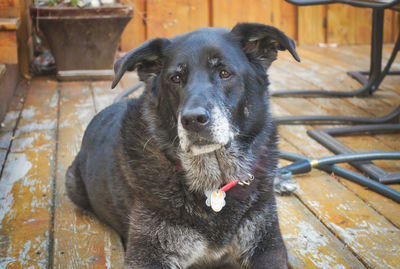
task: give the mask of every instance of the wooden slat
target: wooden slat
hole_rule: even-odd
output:
[[[399,12],[395,11],[393,11],[393,41],[394,43],[397,39],[399,35],[400,31],[400,21]]]
[[[305,208],[303,204],[294,197],[288,197],[282,196],[277,198],[278,204],[278,209],[280,225],[284,240],[288,250],[289,262],[291,268],[364,268],[361,262],[348,250],[346,246],[335,237],[309,210]]]
[[[55,239],[53,268],[79,268],[83,267],[106,268],[121,268],[123,260],[123,252],[120,240],[116,233],[104,224],[99,222],[92,214],[83,211],[77,208],[68,198],[65,193],[65,174],[66,170],[73,160],[79,149],[84,129],[94,114],[92,95],[89,84],[73,83],[62,83],[60,86],[60,106],[58,144],[58,152],[56,178],[56,184],[54,234]]]
[[[368,265],[375,268],[395,268],[399,260],[398,255],[394,254],[399,247],[400,242],[394,239],[400,237],[400,231],[389,222],[381,215],[369,207],[353,193],[328,175],[321,172],[316,171],[306,175],[296,177],[300,188],[296,193],[301,200],[342,240]],[[328,151],[313,141],[306,135],[304,126],[287,126],[279,128],[281,137],[297,148],[298,152],[310,156],[325,156],[330,155]],[[297,105],[292,103],[293,108]]]
[[[122,4],[132,5],[134,9],[134,13],[133,17],[124,30],[121,37],[121,50],[125,52],[129,51],[138,46],[146,40],[146,36],[145,15],[145,0],[123,0]]]
[[[0,31],[15,31],[18,29],[19,23],[19,19],[17,18],[1,18],[0,16]]]
[[[17,64],[18,62],[18,52],[17,35],[16,31],[0,31],[0,63],[11,64]]]
[[[289,114],[294,114],[323,115],[329,113],[332,115],[350,115],[357,116],[372,117],[373,115],[369,114],[353,105],[346,104],[346,102],[338,102],[333,99],[324,99],[314,98],[307,102],[303,99],[291,98],[293,99],[275,100],[274,104],[278,104],[287,111],[292,112]],[[348,181],[340,181],[347,186],[351,186],[351,190],[364,199],[369,202],[369,204],[393,223],[400,227],[400,218],[397,214],[393,214],[393,212],[400,209],[399,204],[361,186],[352,183]],[[393,148],[389,148],[376,137],[360,137],[358,138],[353,136],[348,139],[350,147],[357,151],[389,150],[393,150]],[[329,156],[333,154],[328,151],[319,149],[321,148],[317,144],[315,149],[313,145],[310,151],[306,153],[310,156]],[[398,162],[394,161],[395,162],[378,162],[379,165],[386,164],[387,169],[393,171],[399,171]],[[317,143],[308,137],[303,138],[303,143],[310,145]],[[282,133],[291,132],[285,129],[301,130],[306,131],[300,127],[284,127]],[[392,135],[390,136],[396,144],[396,136],[398,142],[398,135]],[[307,111],[298,111],[298,107],[307,107]],[[364,142],[363,147],[357,143],[360,141]],[[319,106],[323,106],[324,110],[320,109]],[[274,106],[274,111],[280,112],[278,111]],[[300,140],[295,143],[301,143]],[[320,100],[324,100],[324,102],[318,101]],[[344,140],[344,138],[340,138],[340,140]],[[391,108],[387,107],[386,110]]]
[[[369,70],[370,58],[369,56],[370,52],[370,46],[361,46],[349,47],[340,47],[336,50],[326,50],[330,52],[320,59],[326,58],[330,61],[337,61],[337,66],[341,66],[346,69],[343,71],[356,70]],[[387,76],[384,81],[385,82],[380,85],[380,89],[385,89],[382,91],[378,91],[374,93],[374,96],[379,96],[389,94],[391,94],[386,91],[390,91],[394,93],[398,92],[398,86],[399,76]],[[390,55],[391,51],[386,53],[384,50],[383,57],[383,63],[385,63]],[[318,49],[312,48],[305,48],[304,51],[312,51],[317,52],[314,58],[318,58]],[[394,69],[399,69],[399,64],[395,62],[392,67]],[[360,83],[356,83],[355,89],[360,87]],[[347,82],[350,83],[354,83],[355,80],[351,79],[354,82]],[[391,48],[394,46],[388,46]]]
[[[0,18],[17,18],[19,17],[20,9],[20,1],[16,0],[0,0]]]
[[[2,126],[0,129],[0,149],[7,151],[9,150],[11,142],[13,138],[12,138],[16,129],[16,125],[21,114],[23,105],[28,88],[28,87],[24,81],[19,83],[9,104],[7,112],[2,122]],[[1,170],[0,173],[1,175]]]
[[[334,4],[332,5],[328,5],[327,10],[327,23],[328,21],[327,30],[327,43],[350,44],[356,44],[356,30],[355,23],[356,11],[354,7],[348,5],[342,4]],[[364,18],[360,18],[358,19],[364,20]]]
[[[123,91],[122,84],[122,80],[118,86],[112,90],[110,90],[110,86],[109,82],[99,81],[101,82],[94,82],[90,85],[93,89],[94,101],[95,106],[95,110],[97,113],[113,103],[114,99],[119,93]]]
[[[384,249],[389,248],[394,249],[399,246],[391,245],[393,241],[388,243],[381,237],[390,236],[391,231],[398,237],[398,230],[389,223],[398,223],[397,213],[400,209],[398,204],[360,186],[343,179],[339,181],[353,191],[351,192],[339,184],[329,182],[329,187],[318,189],[323,184],[310,175],[302,177],[298,182],[305,185],[309,190],[307,198],[299,195],[300,199],[310,207],[319,218],[327,217],[323,221],[332,230],[354,251],[368,264],[381,268],[390,268],[387,264],[374,259],[374,255],[395,266],[396,261],[393,256],[383,256],[379,253],[370,250],[380,247]],[[332,114],[368,116],[365,109],[363,112],[347,104],[344,99],[320,99],[310,98],[308,101],[300,98],[273,98],[273,111],[277,114],[286,111],[283,115],[314,115],[327,114],[332,111]],[[315,157],[332,155],[329,151],[323,148],[305,134],[307,129],[303,126],[282,126],[280,130],[281,137],[289,141],[298,148],[302,154]],[[357,213],[358,208],[350,209],[355,211],[350,213],[337,207],[341,201],[353,201],[350,203],[357,203],[362,210],[369,213],[358,217],[367,218],[369,223],[379,225],[383,219],[390,232],[385,235],[379,233],[386,230],[382,227],[380,232],[371,231],[371,235],[368,227],[358,227],[360,220],[357,220],[354,228],[357,233],[351,234],[353,227],[341,227],[339,223],[346,224],[348,220],[337,222],[330,210],[338,211],[344,216],[348,215],[353,219],[352,213]],[[329,80],[322,79],[322,85],[319,80],[309,79],[305,70],[298,73],[297,69],[307,61],[304,61],[300,64],[294,64],[290,67],[283,64],[284,68],[279,72],[273,71],[278,76],[290,69],[291,73],[287,75],[288,79],[276,79],[281,83],[280,87],[309,87],[310,80],[317,88],[325,84],[331,88],[337,88],[334,83],[330,83]],[[336,53],[334,49],[315,49],[322,51],[319,55],[322,63],[308,62],[323,72],[324,65],[331,64],[335,66],[338,63],[332,62],[332,58],[326,59],[325,55],[332,55],[333,59],[340,51]],[[356,197],[352,192],[361,197],[370,203],[373,208],[385,216],[377,214]],[[313,201],[314,193],[317,197],[322,192],[326,192],[326,197]],[[320,73],[319,76],[329,77],[333,82],[337,76]],[[329,177],[321,173],[317,178],[322,181]],[[337,193],[342,194],[346,189],[346,196],[337,197]],[[281,104],[286,103],[284,107],[276,108],[277,103]],[[386,106],[385,110],[379,113],[390,111],[391,107]],[[304,55],[307,59],[310,54],[302,54],[300,49],[299,56]],[[369,236],[377,241],[369,241]],[[273,66],[272,71],[278,66]],[[385,108],[384,103],[380,107]],[[391,222],[386,221],[387,217]],[[320,202],[324,203],[322,207]]]
[[[247,1],[245,6],[242,1],[235,0],[221,1],[217,1],[213,0],[212,3],[213,16],[212,21],[214,27],[218,27],[231,28],[239,22],[256,22],[268,24],[271,24],[272,20],[271,14],[272,8],[271,1],[266,0],[262,1],[258,0],[253,0]]]
[[[29,66],[33,58],[33,52],[32,29],[32,25],[30,17],[29,8],[32,3],[30,0],[20,0],[19,3],[20,7],[20,11],[18,16],[20,19],[20,26],[17,32],[18,46],[19,44],[18,53],[18,62],[20,69],[20,73],[27,79],[31,79],[30,73]]]
[[[280,29],[285,32],[288,36],[295,40],[298,40],[297,21],[298,11],[296,6],[292,5],[285,1],[279,1],[280,5],[280,14],[281,16],[278,25],[274,24],[275,25]]]
[[[393,42],[396,40],[393,40],[394,21],[395,13],[393,10],[385,10],[384,13],[384,23],[383,42],[386,43]]]
[[[379,91],[373,94],[378,98],[342,98],[338,99],[326,98],[309,98],[308,100],[296,98],[273,98],[273,104],[278,104],[289,112],[294,115],[323,115],[327,114],[336,115],[347,115],[369,117],[380,116],[389,112],[399,105],[399,96],[385,95],[384,92]],[[370,204],[393,223],[399,224],[399,218],[392,212],[399,209],[398,204],[371,191],[366,190],[362,187],[347,181],[341,181],[348,185],[356,186],[355,190],[351,189],[361,197],[366,200],[371,200]],[[343,51],[347,50],[346,48],[334,49],[328,49],[320,48],[314,49],[309,48],[299,50],[301,55],[316,62],[309,63],[322,70],[324,65],[328,64],[341,69],[346,69],[353,67],[345,64],[340,68],[340,62],[331,59],[340,58]],[[304,89],[311,88],[309,83],[310,81],[307,76],[307,73],[302,71],[299,74],[297,68],[305,64],[304,60],[302,64],[293,64],[291,68],[287,66],[279,72],[275,71],[277,66],[273,66],[271,71],[278,76],[285,72],[284,70],[291,70],[291,74],[287,74],[288,79],[283,79],[274,80],[274,76],[270,76],[273,81],[272,85],[278,85],[278,89],[295,87]],[[330,75],[326,75],[324,79],[329,86],[329,80],[335,81],[337,78],[333,71]],[[313,145],[315,142],[307,137],[307,141],[299,142]],[[326,156],[330,155],[329,151],[323,151],[320,156]],[[312,148],[307,154],[315,154],[315,148]],[[395,141],[395,136],[390,136]],[[334,88],[335,88],[334,84],[329,87]],[[276,109],[273,105],[274,112]],[[298,108],[306,108],[301,110]]]
[[[297,38],[296,19],[296,7],[283,1],[277,0],[255,0],[247,1],[244,5],[243,1],[238,0],[222,1],[214,0],[212,3],[213,16],[212,20],[215,27],[222,27],[231,28],[239,22],[257,22],[275,26],[282,30],[289,36],[293,38]]]
[[[352,7],[355,11],[355,19],[354,17],[353,22],[355,29],[355,43],[353,44],[371,44],[372,21],[372,9],[366,8],[360,8]],[[384,30],[389,29],[392,27],[389,25],[385,24]],[[345,44],[349,44],[351,43],[347,43]],[[386,41],[389,42],[391,41]]]
[[[298,7],[298,41],[300,45],[311,45],[309,44],[315,45],[321,43],[326,43],[326,30],[324,27],[324,18],[326,18],[326,6],[318,5],[319,6]]]
[[[11,150],[12,152],[8,156],[0,183],[0,205],[1,237],[0,268],[47,268],[49,260],[49,237],[51,217],[51,198],[55,152],[55,146],[57,115],[57,100],[56,83],[44,83],[34,82],[29,92]]]
[[[309,210],[305,208],[303,204],[294,196],[277,196],[278,211],[281,230],[284,240],[288,250],[289,261],[291,268],[365,268],[362,264],[348,249],[345,245],[332,234]],[[295,152],[295,148],[284,140],[280,139],[279,144],[279,148],[286,151]],[[280,160],[280,167],[285,166],[291,162]]]
[[[184,0],[171,1],[163,0],[147,0],[147,4],[146,8],[147,12],[147,38],[162,37],[172,37],[176,35],[194,30],[201,27],[205,27],[209,26],[209,1],[197,0],[188,1]]]

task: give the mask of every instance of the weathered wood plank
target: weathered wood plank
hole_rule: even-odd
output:
[[[282,114],[285,109],[284,115],[347,115],[367,117],[372,117],[375,115],[370,112],[376,112],[376,116],[386,114],[394,108],[385,104],[378,106],[382,109],[370,109],[373,107],[365,99],[355,98],[343,98],[339,99],[325,98],[311,98],[307,99],[293,98],[273,98],[273,111],[275,115]],[[340,181],[347,186],[351,185],[351,190],[370,203],[372,207],[382,214],[393,223],[399,225],[400,217],[393,213],[394,210],[399,210],[400,208],[398,204],[376,193],[356,184],[344,180]],[[318,144],[314,148],[315,141],[307,136],[301,138],[301,134],[295,143],[311,145],[311,150],[306,152],[308,156],[319,157],[332,155],[333,154],[325,149],[322,150]],[[371,139],[364,143],[364,151],[369,151],[380,148],[376,144],[386,144],[379,140],[379,136],[375,136],[371,138],[362,137],[359,139]],[[311,128],[317,128],[322,126],[309,127],[299,126],[282,126],[280,132],[289,134],[294,131],[306,133],[304,132]],[[364,109],[357,108],[357,105],[353,105],[349,100],[366,101]],[[349,139],[349,143],[353,143],[352,148],[361,151],[360,146],[353,145],[358,139],[354,137]],[[389,162],[390,170],[398,170],[397,166],[393,162]],[[390,139],[386,136],[385,138],[389,140],[391,139],[396,143],[396,138],[399,135],[389,135]],[[375,102],[382,101],[374,98]],[[307,110],[300,109],[305,106]],[[371,143],[376,143],[373,147]],[[394,150],[392,149],[386,148],[386,150]],[[296,78],[295,81],[301,81]],[[383,146],[379,146],[383,150]]]
[[[125,52],[125,51],[129,51],[138,46],[146,40],[146,36],[145,13],[145,0],[124,0],[120,2],[123,4],[132,5],[134,9],[133,11],[134,13],[133,17],[127,25],[124,30],[121,37],[121,50]]]
[[[370,62],[370,46],[344,46],[346,47],[330,48],[321,48],[309,47],[300,49],[300,55],[305,55],[306,59],[308,57],[314,61],[319,62],[323,65],[329,65],[342,68],[346,71],[355,70],[368,70]],[[389,94],[387,90],[398,93],[398,86],[400,81],[398,76],[387,76],[379,88],[385,91],[378,91],[374,93],[374,97],[377,96]],[[383,62],[386,63],[387,59],[390,55],[391,51],[386,53],[384,49],[383,58]],[[359,88],[361,85],[349,77],[346,81],[353,80],[353,84],[355,88]],[[395,61],[392,68],[397,70],[400,66]],[[320,57],[321,53],[325,53],[323,57]]]
[[[13,135],[16,129],[16,125],[20,116],[25,98],[28,88],[28,86],[25,81],[22,81],[17,87],[9,105],[8,110],[5,117],[1,123],[0,132],[0,149],[9,150],[10,145],[13,138]]]
[[[146,23],[147,21],[147,38],[162,37],[172,37],[176,35],[194,30],[201,27],[205,27],[209,26],[209,1],[195,0],[191,1],[181,0],[174,1],[158,0],[147,0],[146,4],[147,16]]]
[[[66,170],[73,160],[79,149],[84,129],[94,114],[92,95],[89,84],[75,83],[62,83],[60,86],[60,105],[57,166],[56,177],[56,190],[55,203],[54,236],[55,240],[54,249],[54,268],[78,268],[83,267],[106,268],[121,268],[123,260],[123,252],[120,240],[116,233],[99,221],[91,214],[78,209],[68,198],[65,193],[65,174]]]
[[[122,83],[112,90],[110,90],[109,83],[110,82],[92,82],[91,86],[93,90],[95,109],[97,113],[113,103],[114,99],[118,94],[124,90],[126,89],[122,88]]]
[[[16,18],[19,17],[20,11],[20,1],[16,0],[0,0],[0,18],[8,18],[12,17]]]
[[[395,268],[399,258],[394,254],[400,243],[398,240],[391,239],[387,240],[387,238],[395,238],[400,236],[400,231],[382,216],[368,206],[352,192],[344,186],[329,176],[321,172],[316,171],[306,175],[296,177],[300,188],[296,193],[301,200],[342,240],[368,265],[377,268]],[[327,150],[308,137],[306,134],[307,126],[283,126],[279,128],[280,134],[284,139],[297,148],[299,153],[315,157],[331,155]],[[302,106],[296,104],[295,100],[291,100],[292,107],[302,108]],[[276,112],[285,111],[286,108],[276,109]],[[321,109],[318,114],[324,114],[325,111]],[[369,251],[374,248],[374,252]]]
[[[0,219],[1,223],[0,268],[47,268],[49,260],[49,237],[51,217],[51,198],[55,151],[55,145],[57,114],[57,95],[55,83],[49,84],[34,82],[31,86],[11,150],[19,153],[9,153],[0,183]]]
[[[15,31],[0,31],[0,63],[9,64],[18,64],[18,49],[17,36],[17,32]]]
[[[384,21],[383,38],[383,42],[388,43],[392,43],[396,41],[393,39],[394,35],[393,33],[394,27],[394,17],[396,16],[393,10],[385,10],[384,13]]]
[[[326,6],[322,5],[318,5],[319,6],[298,7],[298,41],[300,45],[311,45],[311,44],[315,45],[321,43],[326,43],[326,30],[324,26],[324,19],[326,19]]]
[[[280,225],[284,240],[288,250],[289,262],[291,268],[364,268],[363,264],[348,250],[346,246],[331,233],[309,210],[305,208],[303,204],[294,197],[281,196],[277,198]]]
[[[19,23],[19,19],[17,18],[4,18],[0,17],[0,31],[15,31],[18,29]]]
[[[303,204],[293,196],[277,196],[278,211],[279,215],[281,229],[285,243],[288,249],[289,263],[292,268],[365,268],[362,264],[341,241],[337,239],[335,235],[328,230],[309,210],[305,208]],[[295,152],[295,148],[283,139],[279,140],[279,148],[286,151]],[[281,160],[280,167],[288,164],[289,162]]]
[[[2,123],[3,125],[0,129],[0,148],[6,150],[8,150],[10,143],[13,138],[14,129],[16,125],[20,112],[21,111],[14,111],[12,110],[7,113]]]
[[[268,24],[271,24],[273,19],[272,14],[272,1],[268,0],[253,0],[247,1],[245,5],[242,1],[235,0],[221,1],[213,1],[212,2],[212,10],[213,12],[212,17],[213,27],[220,27],[231,28],[239,22],[256,22]]]
[[[214,0],[212,3],[212,18],[213,26],[231,28],[239,22],[257,22],[275,26],[279,28],[289,36],[295,39],[297,38],[296,15],[297,8],[294,6],[283,1],[277,0],[253,0],[247,1],[244,5],[243,1],[237,0],[222,1]]]
[[[355,23],[356,11],[354,7],[348,5],[342,4],[333,4],[327,6],[327,43],[350,44],[356,44],[356,30]]]

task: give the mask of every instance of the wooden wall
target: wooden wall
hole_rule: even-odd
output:
[[[336,4],[319,6],[297,7],[282,0],[152,0],[121,0],[124,4],[134,5],[134,18],[127,27],[122,37],[121,45],[122,51],[127,51],[137,46],[147,39],[157,37],[169,37],[199,28],[211,26],[218,27],[232,27],[238,22],[258,22],[273,25],[279,28],[302,45],[316,45],[320,43],[357,44],[370,44],[372,9],[357,8],[342,4]],[[398,14],[393,11],[385,11],[385,17],[384,42],[393,42],[399,30]]]

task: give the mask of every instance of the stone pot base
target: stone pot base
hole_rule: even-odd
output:
[[[56,76],[58,80],[63,81],[84,80],[112,80],[114,76],[114,73],[112,69],[107,69],[103,70],[63,70],[57,71],[57,72]]]

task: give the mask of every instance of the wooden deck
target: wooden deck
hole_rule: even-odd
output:
[[[116,92],[110,90],[110,82],[75,82],[61,83],[48,78],[35,78],[28,84],[22,84],[0,129],[0,268],[121,268],[123,259],[122,247],[116,234],[89,214],[78,210],[65,195],[64,182],[65,171],[78,150],[83,131],[93,115],[112,102],[114,95],[138,81],[134,72],[125,77]],[[294,196],[278,197],[278,207],[282,232],[289,252],[290,265],[294,268],[400,268],[400,204],[344,179],[318,171],[295,177],[299,187]],[[369,68],[369,46],[352,46],[351,47],[329,48],[303,47],[298,50],[302,63],[295,63],[288,54],[282,53],[269,72],[272,83],[271,90],[288,89],[321,89],[344,90],[359,88],[359,84],[346,75],[345,71]],[[400,77],[392,76],[385,79],[379,91],[369,98],[282,98],[274,97],[272,109],[275,116],[295,115],[346,115],[372,117],[383,115],[391,111],[400,104]],[[321,126],[293,125],[280,126],[280,148],[312,157],[319,157],[331,155],[329,151],[306,135],[306,131]],[[400,134],[390,135],[359,136],[345,137],[339,140],[359,151],[390,150],[400,150]],[[400,171],[400,161],[378,161],[379,165],[389,171]],[[389,56],[391,45],[384,48],[385,60]],[[400,64],[398,60],[393,67],[400,70]],[[390,185],[395,189],[400,191],[400,185]]]

